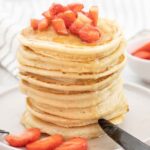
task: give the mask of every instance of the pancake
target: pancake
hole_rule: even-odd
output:
[[[86,96],[86,98],[80,99],[80,95],[78,99],[73,97],[70,97],[71,100],[63,98],[62,97],[58,99],[52,99],[51,96],[45,94],[35,90],[28,87],[25,87],[21,86],[22,91],[29,97],[33,99],[36,103],[40,103],[48,105],[55,107],[64,108],[84,108],[97,105],[98,104],[105,100],[110,99],[119,92],[123,91],[122,90],[122,85],[118,85],[114,86],[111,86],[107,89],[101,90],[100,95],[97,99],[96,97],[95,99],[90,97],[89,100]],[[109,92],[106,92],[107,91]],[[43,95],[40,95],[41,94]]]
[[[97,79],[111,74],[117,71],[122,69],[124,67],[126,60],[124,55],[122,55],[118,60],[117,64],[116,65],[112,67],[111,65],[110,68],[106,68],[108,69],[104,72],[98,73],[100,74],[88,73],[72,73],[56,71],[53,71],[42,69],[37,68],[24,65],[20,64],[19,67],[20,71],[23,72],[27,72],[42,75],[40,76],[55,77],[61,78],[76,79]]]
[[[71,128],[67,128],[55,125],[54,124],[43,121],[32,115],[28,112],[25,112],[22,118],[22,123],[25,127],[29,128],[34,127],[34,128],[38,128],[44,133],[51,135],[56,134],[60,134],[64,136],[66,138],[79,137],[92,138],[98,137],[105,133],[101,129],[98,124],[94,124],[80,127]],[[124,116],[119,116],[110,121],[116,124],[118,124],[123,121]]]
[[[120,123],[124,118],[125,115],[128,110],[128,106],[123,89],[123,83],[121,77],[121,72],[125,64],[126,60],[123,49],[126,43],[122,31],[119,27],[116,22],[105,19],[99,20],[97,28],[100,32],[100,39],[93,43],[87,43],[82,41],[79,37],[72,34],[64,35],[57,34],[51,25],[46,31],[33,30],[31,26],[23,29],[19,36],[19,38],[21,45],[17,53],[17,57],[19,64],[20,89],[26,96],[26,110],[22,118],[23,125],[28,128],[33,127],[41,129],[42,133],[46,133],[50,135],[55,134],[60,134],[67,138],[75,137],[96,138],[104,133],[97,123],[99,118],[105,118],[116,124]]]
[[[70,119],[64,118],[49,114],[39,110],[30,103],[30,101],[27,101],[27,111],[31,113],[34,116],[44,121],[55,124],[56,125],[64,127],[75,127],[88,125],[92,124],[97,123],[97,119],[89,120],[74,119]],[[128,107],[125,103],[125,105],[122,105],[122,107],[119,107],[115,109],[115,112],[114,110],[109,114],[105,116],[105,119],[111,120],[113,118],[117,116],[125,115],[123,114],[128,111]]]
[[[84,100],[88,101],[88,100],[92,102],[92,101],[94,102],[95,101],[99,103],[104,100],[100,98],[103,98],[104,96],[104,99],[109,95],[118,91],[118,93],[120,88],[122,91],[122,80],[120,79],[116,79],[118,80],[113,81],[113,83],[109,86],[105,88],[102,90],[90,92],[80,93],[72,93],[60,91],[53,91],[49,89],[44,88],[32,85],[31,83],[23,82],[25,81],[20,81],[20,88],[23,90],[21,91],[27,94],[33,93],[44,98],[48,99],[52,99],[56,101],[60,100],[65,101],[72,101],[70,102],[79,101],[84,101]]]
[[[54,71],[68,72],[81,73],[88,73],[89,70],[94,73],[98,73],[103,72],[109,67],[114,65],[117,63],[118,59],[123,53],[124,42],[122,43],[121,43],[118,49],[114,52],[108,56],[101,59],[97,59],[93,61],[84,63],[67,61],[63,61],[54,59],[53,58],[45,59],[46,57],[43,56],[35,53],[30,49],[25,47],[22,47],[21,50],[18,51],[17,56],[18,60],[20,63],[20,64],[38,68],[43,69]]]
[[[57,90],[61,90],[63,89],[65,91],[91,91],[100,90],[110,85],[114,80],[119,78],[120,76],[120,72],[117,72],[112,74],[108,76],[103,77],[96,80],[73,80],[63,79],[65,80],[59,79],[46,77],[30,73],[28,73],[20,72],[19,77],[21,79],[34,85],[42,87],[49,88]]]
[[[106,100],[101,103],[100,103],[95,106],[84,108],[62,108],[54,107],[40,103],[37,103],[33,101],[35,100],[28,99],[29,103],[31,103],[33,107],[38,109],[39,110],[47,113],[50,114],[65,118],[72,119],[79,119],[86,120],[102,118],[109,114],[111,112],[117,110],[115,109],[123,106],[127,107],[127,104],[125,105],[126,102],[124,98],[122,93],[118,93],[120,94],[116,95],[111,99]]]
[[[83,62],[93,60],[104,57],[110,54],[117,49],[117,48],[122,40],[124,41],[124,37],[121,30],[120,29],[117,24],[113,21],[108,20],[104,19],[101,19],[98,26],[99,26],[101,33],[101,39],[95,44],[89,44],[81,42],[81,40],[77,37],[73,35],[69,34],[68,36],[64,36],[56,34],[51,27],[48,31],[38,32],[40,31],[34,31],[30,28],[23,29],[19,37],[21,43],[25,46],[29,47],[34,51],[39,54],[41,54],[47,57],[49,57],[61,60],[69,60],[77,62]]]

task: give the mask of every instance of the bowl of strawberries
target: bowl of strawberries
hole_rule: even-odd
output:
[[[150,36],[147,36],[145,37],[142,36],[136,39],[130,40],[128,44],[126,54],[127,54],[128,62],[130,67],[137,75],[138,76],[145,81],[150,83]]]

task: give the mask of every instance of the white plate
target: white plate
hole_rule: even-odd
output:
[[[127,83],[129,84],[125,84],[125,91],[129,104],[130,110],[126,117],[124,121],[120,126],[122,128],[127,131],[141,140],[145,142],[146,140],[150,138],[150,91],[142,87],[132,84]],[[17,86],[5,92],[0,94],[0,129],[8,130],[9,131],[13,133],[17,133],[23,130],[22,124],[21,126],[20,121],[21,116],[25,109],[25,96],[21,94]],[[100,138],[94,139],[89,141],[90,150],[110,150],[117,149],[118,145],[114,143],[111,139],[105,135]],[[0,149],[6,150],[10,149],[14,149],[0,142]]]

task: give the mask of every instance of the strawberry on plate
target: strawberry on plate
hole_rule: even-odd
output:
[[[89,17],[92,19],[94,27],[95,26],[97,26],[98,18],[98,7],[97,6],[93,6],[91,7],[90,8],[89,13]]]
[[[27,150],[53,150],[57,147],[61,145],[63,142],[63,137],[61,135],[55,134],[57,135],[53,135],[39,140],[29,144],[26,146]]]
[[[61,145],[54,150],[87,150],[88,147],[87,140],[83,138],[77,137],[75,138],[73,138],[65,142]]]
[[[84,8],[84,5],[80,3],[71,3],[73,4],[68,4],[69,9],[75,12],[79,12],[83,10],[82,9]]]
[[[38,25],[38,29],[39,31],[43,31],[47,29],[48,29],[50,23],[48,19],[44,18],[45,19],[40,20]]]
[[[6,136],[5,139],[9,144],[10,145],[16,147],[22,147],[31,142],[33,142],[39,139],[41,135],[41,133],[39,129],[35,128],[31,128],[29,129],[28,129],[23,133],[19,135],[11,135],[11,134]]]
[[[86,42],[91,43],[96,41],[100,39],[100,33],[97,27],[95,27],[89,24],[85,25],[79,32],[79,36],[81,39],[82,40]]]
[[[37,19],[31,19],[30,24],[33,29],[33,30],[37,30],[38,28],[39,20]]]
[[[64,20],[60,18],[57,18],[52,20],[52,25],[56,32],[63,35],[67,35],[68,33],[67,28],[66,28]]]

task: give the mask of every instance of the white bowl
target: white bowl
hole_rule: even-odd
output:
[[[142,79],[145,81],[150,83],[150,60],[143,59],[133,56],[132,53],[137,50],[137,49],[141,47],[145,44],[149,42],[150,42],[150,37],[142,37],[134,40],[130,40],[128,43],[128,45],[126,49],[126,52],[128,63],[130,67],[133,71],[135,73]]]

